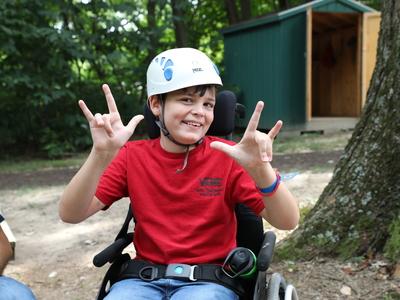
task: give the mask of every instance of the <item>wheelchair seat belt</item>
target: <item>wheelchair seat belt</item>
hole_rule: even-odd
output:
[[[232,278],[223,273],[220,265],[212,264],[203,264],[195,265],[179,264],[159,265],[150,263],[142,260],[130,259],[122,264],[119,274],[116,277],[112,284],[123,279],[134,278],[139,278],[145,281],[150,281],[165,278],[175,279],[194,282],[197,281],[204,281],[213,282],[224,286],[234,291],[240,296],[244,295],[245,293],[243,286],[238,278]]]

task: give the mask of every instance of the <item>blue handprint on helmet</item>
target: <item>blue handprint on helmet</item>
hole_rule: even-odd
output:
[[[166,62],[165,59],[165,57],[162,57],[160,61],[158,60],[160,59],[156,58],[156,62],[162,67],[164,78],[168,81],[170,81],[172,79],[173,75],[173,71],[172,66],[174,65],[171,59],[168,59]],[[165,62],[164,64],[164,60]]]

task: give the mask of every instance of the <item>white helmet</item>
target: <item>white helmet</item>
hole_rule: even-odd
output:
[[[207,55],[200,51],[192,48],[176,48],[174,49],[167,50],[157,55],[151,62],[147,71],[147,92],[148,98],[153,95],[161,94],[188,87],[192,86],[213,84],[218,85],[223,85],[217,68]]]

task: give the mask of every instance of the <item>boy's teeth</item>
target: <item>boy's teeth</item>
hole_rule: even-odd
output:
[[[199,127],[201,125],[198,123],[190,122],[186,122],[186,124],[193,126]]]

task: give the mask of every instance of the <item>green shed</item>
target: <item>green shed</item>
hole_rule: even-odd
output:
[[[303,125],[314,117],[358,117],[365,101],[366,93],[375,64],[377,43],[380,21],[380,13],[371,8],[353,0],[316,0],[293,8],[229,27],[223,30],[225,52],[224,57],[225,70],[223,79],[225,87],[237,91],[239,102],[246,106],[245,124],[238,124],[243,127],[247,123],[258,100],[263,100],[266,104],[260,124],[260,128],[270,128],[278,119],[282,119],[287,127]]]

